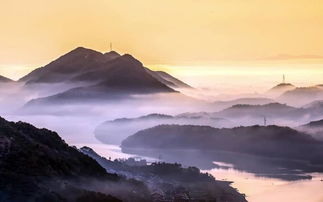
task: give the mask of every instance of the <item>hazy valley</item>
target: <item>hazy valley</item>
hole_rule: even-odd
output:
[[[188,200],[245,201],[249,199],[240,187],[232,188],[236,183],[229,183],[230,179],[216,177],[220,170],[245,172],[256,179],[277,180],[281,183],[303,182],[310,183],[317,182],[317,176],[323,174],[323,123],[323,87],[319,85],[304,87],[282,82],[256,95],[250,96],[239,94],[228,99],[220,99],[210,96],[202,96],[203,90],[186,83],[163,71],[154,71],[144,66],[140,61],[129,54],[122,55],[114,51],[104,53],[80,47],[69,52],[46,65],[35,70],[16,81],[0,77],[0,113],[6,119],[1,119],[0,142],[0,152],[1,174],[4,179],[1,184],[0,199],[4,201],[20,201],[26,198],[32,200],[74,201],[85,200],[89,197],[99,200],[148,201],[169,201]],[[5,120],[29,122],[37,127],[21,122],[9,122]],[[22,185],[26,185],[26,190],[21,189]],[[26,170],[22,165],[28,165]],[[122,158],[133,157],[127,160]]]

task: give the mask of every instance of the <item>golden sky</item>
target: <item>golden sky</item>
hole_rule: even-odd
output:
[[[114,49],[122,53],[131,53],[147,65],[156,64],[187,65],[198,64],[206,64],[221,60],[237,61],[273,57],[282,54],[289,54],[278,59],[283,59],[303,57],[314,58],[323,56],[323,0],[317,0],[156,0],[0,0],[0,73],[13,75],[44,65],[66,52],[76,47],[81,46],[92,48],[104,52],[109,50],[109,42],[113,42]]]

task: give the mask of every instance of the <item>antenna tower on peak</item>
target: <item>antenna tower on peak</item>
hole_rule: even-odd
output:
[[[267,119],[265,115],[264,118],[264,126],[267,126]]]

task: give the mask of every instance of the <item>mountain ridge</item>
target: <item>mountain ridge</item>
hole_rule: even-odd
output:
[[[25,105],[30,105],[34,103],[65,103],[69,101],[83,102],[89,100],[96,100],[100,101],[132,98],[135,95],[162,93],[174,93],[178,94],[179,92],[173,89],[182,87],[191,88],[190,86],[170,75],[165,72],[153,71],[144,66],[141,62],[129,54],[125,54],[121,55],[114,51],[103,53],[82,47],[78,47],[55,60],[43,67],[37,69],[33,71],[19,80],[21,82],[25,82],[25,86],[44,84],[79,84],[58,93],[50,95],[46,97],[41,97],[30,101]]]
[[[257,125],[245,127],[242,126],[233,128],[216,128],[208,126],[180,125],[160,125],[148,129],[142,130],[124,140],[120,146],[124,149],[134,149],[138,148],[159,149],[195,149],[203,151],[218,150],[235,152],[239,152],[258,155],[268,157],[303,160],[306,160],[310,162],[322,166],[319,170],[323,170],[323,161],[321,160],[323,148],[323,142],[315,139],[308,134],[286,127],[282,127],[273,125],[267,126],[261,126]],[[305,150],[307,153],[303,154]]]
[[[141,62],[129,54],[120,55],[119,53],[112,51],[106,53],[102,53],[88,48],[79,47],[59,57],[55,60],[44,66],[36,69],[18,80],[27,84],[48,83],[67,82],[74,81],[99,82],[106,79],[105,78],[109,73],[109,69],[118,68],[127,68],[125,69],[137,68],[146,69],[147,71],[142,71],[143,76],[148,72],[149,74],[163,84],[168,85],[176,86],[175,82],[180,85],[188,87],[188,85],[164,72],[163,75],[168,77],[168,81],[159,75],[162,74],[158,71],[153,71],[144,66]]]
[[[137,181],[131,181],[115,174],[107,173],[105,169],[99,165],[96,161],[80,152],[75,148],[68,145],[60,138],[58,134],[50,130],[37,128],[27,123],[21,122],[10,122],[0,118],[0,201],[20,202],[21,201],[78,201],[83,198],[92,198],[92,201],[100,201],[104,200],[113,201],[121,201],[114,197],[115,195],[126,201],[149,201],[150,196],[144,184]],[[137,194],[132,191],[137,189]],[[99,185],[103,189],[97,189]],[[113,188],[119,186],[119,190]]]
[[[4,83],[15,82],[13,80],[8,78],[1,75],[0,76],[0,83]]]

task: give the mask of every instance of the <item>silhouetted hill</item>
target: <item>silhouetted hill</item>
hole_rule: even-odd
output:
[[[279,97],[277,99],[278,101],[283,103],[287,103],[294,106],[302,106],[311,102],[318,100],[322,100],[323,98],[323,88],[316,86],[312,86],[314,87],[300,87],[293,90],[288,91],[284,93]]]
[[[296,88],[293,84],[289,83],[281,83],[271,88],[270,90],[290,90]]]
[[[155,114],[150,114],[142,116],[135,118],[119,118],[111,121],[107,121],[102,124],[104,124],[113,122],[114,123],[123,123],[132,121],[145,120],[155,119],[159,120],[168,119],[172,119],[175,117],[173,116],[164,114],[160,114],[154,113]]]
[[[271,124],[280,125],[285,125],[296,126],[310,121],[319,119],[323,118],[323,104],[318,101],[301,107],[293,107],[285,104],[277,103],[272,103],[261,105],[251,105],[245,104],[235,105],[226,109],[222,110],[218,112],[210,113],[211,116],[216,117],[221,117],[229,120],[234,121],[241,125],[249,125],[262,124],[265,118],[267,119],[267,123]]]
[[[221,109],[221,108],[223,109],[231,107],[235,105],[262,105],[272,103],[274,102],[274,100],[267,98],[241,98],[232,100],[224,101],[217,101],[213,103]]]
[[[0,82],[6,83],[8,82],[12,82],[14,81],[10,79],[0,75]]]
[[[196,126],[188,125],[184,126],[176,125],[162,125],[140,131],[124,140],[122,143],[122,149],[134,149],[139,148],[168,150],[166,149],[195,149],[203,151],[226,151],[251,154],[261,156],[275,158],[279,158],[291,160],[302,160],[307,161],[313,164],[317,164],[317,170],[323,171],[323,142],[316,140],[310,136],[287,127],[269,126],[265,127],[261,126],[239,127],[230,129],[226,128],[220,129],[207,126]]]
[[[303,115],[303,112],[301,111],[297,108],[289,106],[285,104],[275,103],[268,103],[270,104],[258,105],[245,105],[243,104],[239,105],[235,105],[229,108],[223,110],[219,112],[215,113],[216,114],[221,117],[225,117],[229,118],[250,117],[260,118],[267,117],[274,117],[281,118],[293,116],[298,115]]]
[[[69,146],[54,132],[44,129],[39,129],[29,124],[21,122],[9,122],[1,118],[0,120],[0,201],[20,202],[21,201],[80,201],[90,197],[92,201],[119,201],[118,199],[110,195],[111,194],[125,201],[149,201],[150,196],[144,184],[133,181],[129,181],[115,174],[110,174],[94,160],[78,151],[77,149]],[[138,193],[133,193],[134,189]]]
[[[103,54],[99,52],[81,47],[79,47],[62,56],[45,66],[37,69],[33,71],[19,80],[20,81],[26,82],[26,84],[49,83],[72,82],[85,82],[89,84],[101,86],[118,86],[122,87],[129,86],[134,86],[140,87],[144,86],[154,88],[167,92],[172,90],[167,85],[174,87],[178,84],[181,85],[185,85],[184,83],[165,73],[164,73],[162,77],[160,72],[155,72],[144,67],[142,63],[129,54],[121,55],[114,51]]]
[[[173,116],[162,114],[151,114],[134,118],[121,118],[110,121],[105,122],[96,127],[95,132],[95,137],[100,141],[104,143],[111,144],[115,144],[119,145],[124,139],[138,131],[155,126],[163,124],[180,124],[207,125],[220,127],[227,126],[231,123],[227,120],[211,116],[207,113],[185,113]]]
[[[82,102],[88,100],[110,100],[133,97],[131,95],[143,94],[166,93],[179,93],[171,87],[189,87],[188,85],[164,72],[156,72],[144,67],[142,63],[129,54],[121,55],[113,51],[104,54],[90,49],[79,47],[64,55],[45,66],[37,69],[19,80],[25,82],[27,86],[41,84],[78,84],[73,88],[54,95],[33,100],[29,105],[36,103],[38,104],[59,103],[71,101],[75,101]]]
[[[288,91],[293,90],[297,87],[290,83],[281,83],[277,85],[272,88],[265,93],[268,94],[268,95],[273,97],[277,97]]]

